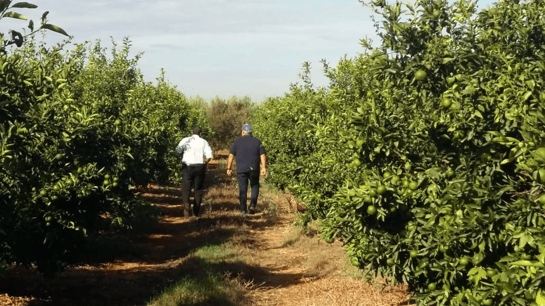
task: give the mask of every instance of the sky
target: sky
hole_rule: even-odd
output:
[[[357,0],[156,0],[149,1],[135,0],[24,0],[37,5],[37,9],[15,9],[38,24],[43,11],[49,11],[48,19],[50,23],[60,26],[73,38],[72,43],[94,42],[100,40],[102,46],[111,49],[112,37],[119,45],[127,36],[132,43],[131,54],[143,53],[138,65],[146,81],[154,82],[164,68],[166,79],[188,97],[200,96],[207,100],[217,96],[223,98],[248,96],[255,102],[261,102],[267,97],[280,96],[289,91],[290,84],[300,82],[299,76],[303,62],[311,62],[311,79],[315,86],[327,86],[328,81],[323,73],[321,59],[325,60],[333,67],[343,57],[355,57],[364,50],[360,43],[360,39],[371,38],[375,44],[380,43],[371,18],[372,11]],[[2,21],[1,31],[5,33],[5,28],[20,30],[26,27],[27,21],[7,19]],[[46,31],[45,42],[52,45],[66,38],[62,35]],[[479,1],[479,7],[493,2],[490,0]]]

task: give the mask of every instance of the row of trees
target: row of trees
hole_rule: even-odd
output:
[[[216,97],[206,101],[199,96],[189,99],[189,103],[196,105],[207,113],[209,123],[215,134],[208,140],[212,147],[219,149],[229,149],[234,140],[240,136],[241,128],[242,125],[251,121],[253,114],[259,105],[252,102],[248,95],[241,98],[234,96],[227,99]]]
[[[156,84],[145,82],[137,66],[139,56],[129,57],[130,42],[126,39],[120,47],[114,43],[110,54],[99,44],[78,44],[67,50],[68,41],[49,49],[29,41],[19,48],[0,55],[0,255],[4,265],[18,263],[28,265],[35,263],[42,272],[52,274],[61,269],[77,252],[85,241],[87,231],[94,230],[98,221],[106,217],[116,226],[128,227],[157,215],[156,208],[134,197],[131,187],[146,185],[151,182],[180,181],[179,161],[172,151],[182,137],[190,135],[192,127],[200,124],[206,137],[213,135],[206,112],[189,104],[184,95],[160,75]]]
[[[341,60],[335,68],[325,67],[331,84],[326,88],[313,88],[306,73],[303,84],[294,86],[284,97],[268,99],[254,116],[256,135],[264,142],[270,156],[271,180],[280,187],[289,189],[307,203],[309,209],[302,221],[322,218],[325,240],[342,239],[355,265],[406,283],[420,305],[527,305],[541,302],[545,260],[544,204],[545,196],[545,80],[545,31],[543,20],[545,0],[500,1],[491,8],[477,10],[477,2],[417,0],[414,5],[397,2],[390,5],[378,0],[370,4],[382,21],[376,25],[383,44],[376,48],[364,40],[365,54],[355,58]]]
[[[137,66],[140,55],[129,57],[130,43],[126,38],[119,47],[114,41],[110,54],[99,42],[73,45],[68,48],[69,40],[50,49],[31,40],[33,34],[43,28],[67,35],[62,28],[48,23],[46,11],[42,16],[40,27],[35,29],[32,19],[28,25],[30,32],[26,37],[16,31],[10,31],[10,38],[2,36],[0,57],[0,271],[15,263],[26,265],[36,264],[39,270],[48,275],[53,275],[73,259],[86,241],[87,232],[98,230],[108,219],[112,227],[127,228],[151,222],[158,214],[157,208],[134,196],[132,188],[146,185],[150,182],[181,182],[179,160],[173,153],[174,148],[182,137],[189,136],[193,127],[199,124],[203,129],[203,134],[216,148],[225,148],[238,136],[236,132],[243,123],[249,121],[254,106],[248,98],[223,100],[218,98],[206,103],[200,99],[189,101],[177,88],[166,82],[163,71],[155,84],[145,82]],[[25,16],[13,10],[24,8],[32,9],[38,6],[24,2],[0,1],[0,18],[8,17],[26,20]],[[21,49],[9,48],[14,45]]]

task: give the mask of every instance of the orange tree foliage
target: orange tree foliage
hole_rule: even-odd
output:
[[[270,153],[271,182],[288,189],[308,203],[308,213],[303,219],[322,218],[325,240],[342,239],[355,265],[407,284],[419,305],[524,305],[541,304],[541,290],[545,288],[545,132],[545,28],[543,22],[544,0],[500,1],[492,7],[478,10],[475,2],[417,0],[415,4],[377,0],[370,3],[381,19],[377,26],[382,44],[376,48],[366,41],[361,41],[367,52],[354,59],[342,59],[335,68],[326,68],[330,83],[328,87],[317,90],[309,86],[294,86],[286,97],[267,100],[255,117],[256,136],[262,140]]]

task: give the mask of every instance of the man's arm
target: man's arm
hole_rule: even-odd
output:
[[[205,149],[204,153],[205,157],[204,161],[206,166],[213,158],[213,152],[208,142],[206,140],[205,142]]]
[[[232,166],[234,159],[235,156],[234,155],[230,153],[228,157],[227,166],[227,170],[232,170]]]
[[[267,164],[266,163],[267,161],[266,154],[261,154],[260,157],[261,163],[263,166],[263,168],[267,168]]]
[[[261,171],[261,175],[265,177],[267,176],[267,169],[266,171],[267,165],[267,161],[266,154],[261,154],[260,157],[261,162],[262,166]]]
[[[179,156],[181,157],[183,154],[185,150],[186,140],[186,138],[185,138],[181,140],[175,149],[175,153]]]

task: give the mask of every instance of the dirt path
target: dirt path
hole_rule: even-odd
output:
[[[246,283],[246,287],[242,289],[243,305],[407,305],[408,295],[403,287],[386,286],[384,281],[376,280],[371,284],[347,276],[358,274],[356,270],[349,265],[340,243],[326,244],[317,237],[302,235],[293,225],[294,215],[297,205],[290,196],[262,188],[258,205],[265,211],[242,219],[238,210],[238,190],[235,180],[224,175],[224,160],[216,160],[209,170],[202,217],[183,218],[181,211],[181,195],[178,186],[160,186],[152,185],[138,193],[144,198],[157,205],[163,211],[159,224],[139,233],[106,232],[93,234],[85,252],[78,262],[51,281],[32,271],[16,268],[0,278],[0,305],[145,305],[174,281],[195,272],[189,254],[202,246],[229,241],[244,249],[245,262],[229,267],[229,271],[235,274]]]

